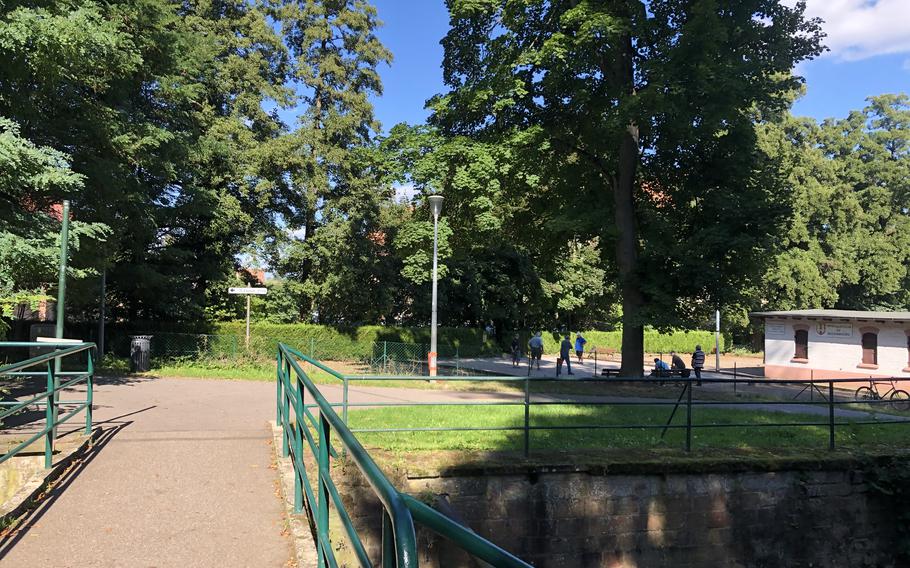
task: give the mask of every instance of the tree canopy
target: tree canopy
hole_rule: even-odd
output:
[[[115,319],[191,322],[240,317],[242,304],[224,294],[225,287],[251,281],[250,267],[266,269],[274,279],[261,317],[276,322],[425,325],[429,322],[432,226],[426,195],[445,197],[440,226],[440,321],[449,326],[494,326],[497,330],[622,328],[625,372],[640,373],[643,328],[700,328],[717,308],[744,329],[747,311],[758,308],[910,309],[910,101],[905,93],[871,97],[866,108],[819,123],[788,111],[803,87],[794,66],[823,52],[822,22],[806,18],[802,1],[789,6],[775,0],[447,0],[451,28],[442,41],[445,90],[429,100],[427,124],[379,125],[371,101],[382,94],[381,71],[394,57],[376,35],[381,16],[366,0],[49,1],[0,4],[0,295],[7,314],[14,305],[55,292],[60,199],[72,200],[71,318],[96,319],[100,273],[107,276],[106,302]]]

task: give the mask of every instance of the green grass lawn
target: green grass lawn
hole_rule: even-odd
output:
[[[823,416],[724,409],[698,408],[693,414],[693,447],[742,449],[759,448],[828,448],[828,426],[771,427],[762,425],[781,422],[819,423],[827,419]],[[488,406],[456,406],[452,407],[422,407],[351,410],[348,422],[353,429],[408,428],[523,427],[524,411],[522,407]],[[523,449],[523,432],[519,430],[455,431],[444,432],[358,433],[358,437],[366,447],[394,451],[452,450],[487,451],[510,451]],[[670,429],[662,441],[659,429],[583,429],[537,430],[531,432],[531,450],[556,450],[592,448],[678,448],[684,445],[685,429]],[[669,416],[670,407],[538,406],[531,410],[530,426],[624,425],[663,425]],[[842,424],[836,428],[836,444],[841,447],[862,448],[910,448],[909,425],[862,425]],[[697,427],[711,424],[756,424],[754,427]],[[674,425],[685,425],[685,413],[682,407],[673,421]]]

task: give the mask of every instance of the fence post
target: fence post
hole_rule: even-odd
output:
[[[48,469],[52,467],[55,429],[55,419],[57,410],[56,401],[54,366],[48,360],[47,367],[47,391],[49,395],[46,400],[46,421],[45,448],[45,468]],[[55,361],[59,361],[58,357]]]
[[[594,367],[594,375],[592,376],[596,377],[597,376],[598,358],[598,352],[596,348],[594,348],[594,356],[595,360]]]
[[[692,424],[692,396],[693,384],[691,381],[688,385],[687,394],[686,421],[686,451],[691,452]]]
[[[529,386],[530,382],[528,377],[525,381],[524,414],[524,456],[529,458],[530,434],[530,403]]]
[[[93,415],[92,405],[93,403],[93,385],[94,363],[91,349],[88,352],[87,371],[86,386],[87,390],[86,409],[86,425],[85,434],[87,435],[91,434]]]
[[[383,372],[384,374],[388,372],[388,362],[387,345],[387,341],[383,341]]]
[[[328,555],[332,554],[331,550],[326,550],[322,540],[329,541],[329,496],[327,487],[329,472],[329,463],[330,425],[321,411],[319,421],[318,471],[318,507],[316,513],[316,525],[318,538],[319,566],[329,566],[327,559]]]
[[[810,402],[814,401],[814,392],[815,388],[814,383],[814,369],[810,369]]]
[[[829,390],[828,388],[829,395],[828,399],[829,405],[829,450],[835,450],[835,425],[834,400],[833,381],[829,381]]]
[[[735,394],[737,391],[737,363],[738,362],[734,361],[733,384],[733,388]]]

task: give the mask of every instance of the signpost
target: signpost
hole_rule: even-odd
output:
[[[257,287],[229,287],[228,293],[231,294],[242,295],[246,295],[246,327],[245,344],[248,349],[249,347],[250,333],[250,295],[267,295],[267,288]]]

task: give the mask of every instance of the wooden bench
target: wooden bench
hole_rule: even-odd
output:
[[[601,375],[604,377],[620,377],[620,369],[606,368],[601,369]]]

